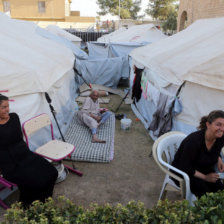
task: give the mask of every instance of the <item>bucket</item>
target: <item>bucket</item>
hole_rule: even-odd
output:
[[[132,120],[131,119],[123,118],[125,119],[121,119],[121,129],[124,130],[128,130],[131,126]]]

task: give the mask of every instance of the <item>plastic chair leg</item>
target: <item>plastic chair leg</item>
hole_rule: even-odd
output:
[[[82,172],[78,171],[78,170],[73,168],[69,166],[64,164],[64,168],[65,167],[70,171],[78,175],[78,176],[82,176],[84,174]]]
[[[165,189],[167,185],[166,178],[165,178],[161,191],[159,198],[159,200],[163,200],[165,198],[166,194],[166,190]]]
[[[0,207],[1,205],[4,209],[8,209],[10,207],[8,206],[1,200],[0,201]]]

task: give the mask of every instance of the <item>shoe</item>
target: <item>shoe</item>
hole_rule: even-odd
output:
[[[116,119],[121,120],[124,116],[124,114],[116,114],[115,117]]]

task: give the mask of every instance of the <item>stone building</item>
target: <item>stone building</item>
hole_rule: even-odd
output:
[[[178,28],[177,26],[178,32],[182,30],[186,27],[191,24],[198,19],[205,18],[224,17],[224,0],[180,0],[179,10],[178,15]]]
[[[95,17],[81,17],[79,11],[71,11],[70,9],[70,5],[72,2],[72,0],[0,0],[0,11],[4,12],[5,13],[10,14],[11,18],[26,20],[37,21],[50,21],[71,22],[95,22]]]

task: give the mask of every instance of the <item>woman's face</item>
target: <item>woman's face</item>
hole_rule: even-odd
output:
[[[3,119],[7,119],[9,115],[9,104],[8,100],[3,100],[0,104],[0,118]]]
[[[211,123],[211,125],[208,121],[207,123],[206,121],[207,129],[215,138],[219,138],[223,136],[224,134],[224,118],[218,118]]]

